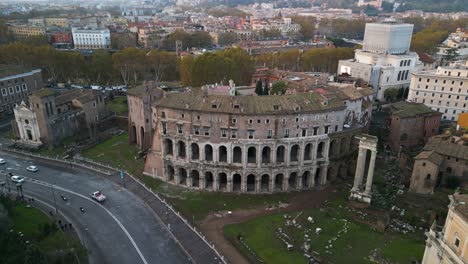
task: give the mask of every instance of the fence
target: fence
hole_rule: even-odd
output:
[[[54,158],[42,155],[15,149],[9,148],[5,148],[1,147],[0,150],[14,154],[19,155],[17,154],[29,156],[30,158],[41,159],[46,161],[53,162],[72,167],[73,166],[83,169],[99,173],[104,175],[109,176],[113,175],[122,171],[127,175],[135,182],[153,195],[165,206],[171,211],[189,228],[205,243],[212,249],[223,263],[227,264],[226,258],[216,249],[214,244],[207,240],[207,238],[199,231],[186,219],[177,211],[161,197],[150,188],[147,187],[145,183],[142,182],[136,177],[127,171],[115,168],[109,165],[100,163],[93,160],[88,159],[81,157],[77,159],[71,160],[66,160],[58,158]],[[167,230],[172,233],[170,229]]]

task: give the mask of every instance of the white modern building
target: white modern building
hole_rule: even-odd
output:
[[[387,88],[409,88],[411,73],[417,71],[422,65],[416,52],[409,51],[413,29],[413,25],[409,24],[401,24],[392,19],[388,19],[379,23],[367,23],[366,26],[363,44],[363,49],[356,49],[354,59],[339,61],[338,74],[348,74],[354,77],[362,79],[372,85],[375,99],[384,100],[384,93]]]
[[[408,96],[408,101],[423,103],[434,110],[443,113],[442,119],[453,121],[457,121],[460,114],[468,111],[468,61],[460,61],[449,64],[449,66],[440,66],[435,70],[412,73],[410,90]]]
[[[78,28],[72,28],[72,34],[74,47],[77,49],[109,49],[111,46],[111,42],[110,33],[109,29],[100,29]]]

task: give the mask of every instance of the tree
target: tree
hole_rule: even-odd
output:
[[[452,61],[457,58],[458,55],[457,50],[456,48],[451,48],[446,50],[446,54],[444,55],[443,56],[442,60],[446,63]]]
[[[389,88],[384,91],[384,96],[387,101],[393,102],[397,97],[399,93],[399,89],[397,88]]]
[[[296,16],[292,17],[292,22],[299,24],[301,28],[300,28],[299,32],[303,40],[309,40],[313,39],[316,31],[315,27],[317,22],[315,17],[306,16]]]
[[[272,85],[270,93],[272,94],[279,95],[285,94],[286,90],[286,83],[283,81],[281,80],[276,82]]]
[[[212,46],[212,39],[209,33],[205,31],[197,31],[191,35],[189,43],[190,43],[190,47],[204,48],[208,48]]]
[[[268,82],[265,82],[265,84],[263,90],[263,95],[269,95],[269,87]]]
[[[235,67],[234,71],[231,75],[231,79],[233,79],[237,84],[246,85],[251,83],[251,77],[254,72],[254,62],[252,56],[248,52],[241,48],[230,48],[217,52],[220,56],[231,59],[233,62]]]
[[[237,42],[238,41],[237,36],[238,35],[234,32],[225,32],[218,35],[218,44],[221,46],[228,46],[233,44]]]
[[[192,56],[184,56],[179,62],[179,66],[180,70],[179,71],[180,79],[183,85],[188,86],[192,84],[192,71],[194,60]]]
[[[221,56],[219,53],[205,53],[205,54],[198,56],[194,61],[192,69],[192,86],[197,87],[207,84],[214,83],[219,83],[221,80],[226,82],[231,79],[235,79],[237,75],[237,68],[234,62],[229,58]]]
[[[262,82],[261,80],[258,80],[256,84],[255,93],[260,96],[263,95]]]
[[[5,22],[5,20],[1,19],[0,20],[0,45],[9,43],[13,41],[13,35],[9,30]]]
[[[112,57],[113,66],[119,71],[123,81],[125,85],[128,85],[131,78],[133,78],[133,83],[135,84],[138,82],[139,76],[146,66],[144,62],[145,62],[145,57],[146,53],[144,50],[140,50],[135,48],[127,48],[113,54]]]

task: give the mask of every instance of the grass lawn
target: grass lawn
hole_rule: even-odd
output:
[[[144,163],[143,159],[135,159],[138,155],[138,151],[137,147],[133,145],[129,145],[128,138],[128,134],[124,132],[124,134],[114,137],[103,142],[93,147],[82,152],[81,155],[87,158],[93,159],[93,160],[111,165],[115,167],[122,168],[127,170],[131,173],[135,175],[142,173],[144,167]]]
[[[1,203],[8,206],[9,227],[4,230],[0,230],[0,236],[4,236],[4,239],[0,239],[1,249],[0,251],[7,255],[3,259],[0,255],[0,262],[5,261],[8,263],[13,263],[7,261],[26,263],[25,259],[34,257],[38,263],[66,263],[87,263],[87,256],[86,249],[80,244],[79,240],[70,234],[60,231],[48,216],[38,209],[32,207],[28,207],[23,203],[18,203],[2,198]],[[24,245],[24,241],[29,241],[28,251],[21,249]],[[17,232],[22,232],[25,236],[21,239]],[[34,253],[29,247],[37,249],[38,253]],[[7,231],[11,229],[17,231],[12,233]]]
[[[71,144],[79,140],[80,140],[80,135],[76,135],[76,136],[69,137],[62,140],[58,146],[52,149],[46,148],[48,147],[43,147],[36,151],[37,154],[40,154],[46,156],[52,157],[54,158],[58,156],[58,157],[62,158],[66,155],[65,150],[66,152],[66,146]]]
[[[296,222],[302,226],[300,229],[294,226],[286,226],[283,214],[278,214],[259,218],[243,223],[225,226],[225,234],[241,251],[246,252],[245,248],[237,241],[237,235],[241,234],[246,242],[257,254],[263,260],[267,263],[307,263],[307,259],[303,255],[301,247],[304,242],[304,234],[308,234],[310,240],[310,249],[319,253],[323,261],[327,263],[372,263],[369,257],[374,250],[377,258],[384,258],[394,263],[409,263],[413,260],[421,260],[424,250],[424,240],[415,235],[403,235],[394,233],[384,234],[373,230],[367,226],[353,221],[344,199],[339,198],[322,209],[308,209],[298,216],[298,212],[288,214],[294,219],[297,215]],[[294,245],[294,251],[287,251],[285,244],[281,241],[275,233],[278,227],[282,228],[291,239],[290,243]],[[318,227],[323,229],[320,235],[316,235],[314,230]],[[314,225],[306,220],[309,216],[314,218]]]
[[[109,110],[116,112],[117,115],[120,116],[126,115],[128,114],[128,110],[127,97],[125,96],[117,96],[112,100],[107,101],[107,106]]]

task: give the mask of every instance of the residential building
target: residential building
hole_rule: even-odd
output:
[[[28,68],[16,65],[0,65],[0,87],[1,97],[0,106],[0,116],[12,113],[14,106],[22,101],[27,99],[30,94],[38,89],[42,88],[43,84],[42,74],[40,69],[28,69]]]
[[[415,158],[410,186],[410,191],[425,194],[433,193],[434,189],[446,183],[448,177],[455,177],[459,179],[462,188],[466,188],[468,183],[468,135],[459,137],[446,134],[431,138],[420,153]]]
[[[25,39],[32,38],[30,37],[46,36],[46,28],[43,26],[36,26],[25,24],[27,25],[14,24],[10,25],[9,24],[9,29],[13,34],[16,39],[24,40]]]
[[[20,144],[32,147],[37,147],[44,144],[53,147],[60,143],[63,139],[84,131],[88,132],[90,137],[95,137],[98,125],[103,119],[107,117],[107,112],[104,100],[102,95],[99,91],[79,89],[71,90],[61,93],[46,88],[34,92],[29,98],[29,104],[23,102],[15,107],[15,129],[18,140]]]
[[[374,98],[380,100],[384,100],[384,94],[386,89],[391,88],[409,88],[411,73],[418,70],[422,65],[419,61],[418,54],[409,50],[413,28],[413,24],[401,24],[392,19],[388,19],[379,23],[367,23],[364,36],[363,49],[356,49],[354,59],[339,61],[338,74],[347,74],[353,77],[362,79],[373,87],[374,94]]]
[[[111,40],[110,33],[109,29],[101,29],[79,28],[72,28],[72,34],[74,47],[77,49],[107,49],[111,48]]]
[[[445,224],[442,230],[434,223],[434,224],[426,234],[427,238],[426,242],[426,246],[422,262],[422,264],[463,264],[468,263],[468,195],[464,194],[462,195],[457,193],[449,196],[450,203],[448,207],[448,212]]]
[[[418,72],[411,75],[411,84],[408,96],[408,101],[423,103],[434,110],[443,113],[443,120],[457,121],[458,117],[461,113],[467,112],[468,106],[468,61],[459,61],[451,63],[449,66],[440,66],[435,70]]]
[[[411,148],[416,146],[425,144],[431,137],[438,134],[441,120],[441,114],[438,112],[433,110],[421,103],[398,102],[392,104],[384,109],[389,115],[388,120],[389,121],[390,133],[388,139],[388,144],[391,149],[396,152],[399,151],[401,146],[408,148]]]

